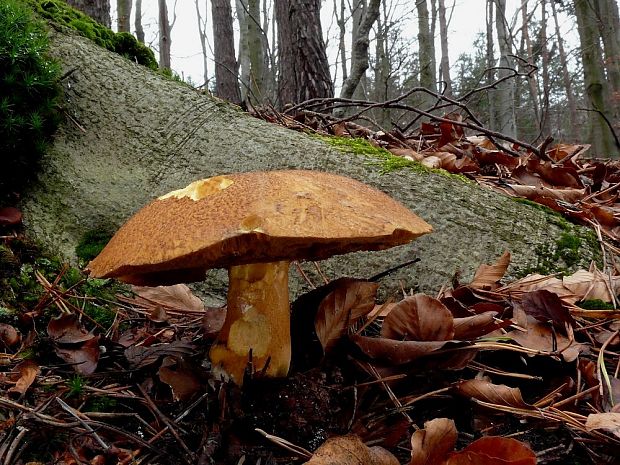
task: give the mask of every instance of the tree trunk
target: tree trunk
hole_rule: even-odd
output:
[[[389,176],[383,175],[382,154],[361,156],[338,150],[316,138],[256,119],[210,97],[190,90],[97,46],[81,36],[53,32],[52,52],[66,70],[78,69],[62,81],[67,113],[78,116],[80,127],[68,119],[59,129],[41,164],[45,170],[24,194],[21,205],[28,233],[56,252],[73,258],[76,244],[87,231],[106,229],[112,231],[150,200],[197,179],[234,172],[274,169],[311,169],[337,173],[363,181],[393,196],[435,227],[435,232],[419,239],[412,244],[382,251],[344,255],[321,263],[321,269],[331,277],[346,275],[368,277],[417,256],[419,262],[396,272],[381,284],[387,292],[398,292],[401,284],[406,289],[414,286],[422,291],[437,291],[459,269],[467,281],[480,263],[493,262],[506,248],[512,252],[509,277],[538,264],[538,249],[554,251],[560,234],[583,237],[586,229],[567,223],[560,228],[554,215],[449,175],[403,169]],[[202,290],[211,300],[226,293],[226,272],[212,270]],[[600,253],[596,241],[582,240],[577,266],[587,266],[594,253]],[[290,291],[298,295],[305,285],[293,276]]]
[[[275,0],[276,20],[278,24],[278,42],[280,61],[278,92],[281,107],[287,104],[300,102],[314,98],[333,98],[333,89],[322,32],[320,17],[320,0]]]
[[[241,87],[241,95],[242,101],[247,101],[250,87],[250,59],[248,37],[248,0],[235,0],[236,11],[239,28],[238,65],[239,67],[239,80]]]
[[[67,4],[81,11],[96,21],[109,28],[111,27],[110,6],[110,0],[67,0]]]
[[[522,36],[527,52],[527,59],[529,63],[534,64],[535,60],[531,39],[529,33],[529,27],[532,15],[528,14],[528,0],[522,0],[521,5],[521,20]],[[540,132],[541,124],[541,114],[540,103],[537,80],[537,75],[534,73],[527,77],[530,94],[531,107],[535,117],[536,127]]]
[[[427,4],[427,0],[416,0],[416,4],[418,16],[418,37],[419,51],[420,85],[434,92],[437,90],[436,83],[436,79],[434,63],[436,62],[434,54],[434,38],[431,34],[429,13]],[[432,107],[435,103],[435,98],[427,94],[423,94],[423,106],[426,108]]]
[[[142,22],[142,0],[135,0],[135,30],[137,39],[143,44],[145,40],[145,36],[143,27]]]
[[[588,0],[575,0],[575,9],[581,45],[581,53],[584,76],[584,83],[588,101],[588,140],[591,144],[595,155],[605,157],[619,157],[618,148],[614,143],[613,135],[606,122],[604,116],[610,115],[605,97],[605,78],[603,72],[602,52],[599,42],[599,34],[596,16]]]
[[[619,36],[620,32],[620,23],[618,19],[618,6],[616,0],[596,0],[598,13],[600,35],[602,40],[605,58],[604,62],[607,78],[609,85],[609,91],[607,97],[613,109],[613,120],[617,123],[620,116],[620,41]]]
[[[338,26],[339,30],[339,34],[338,51],[341,63],[340,63],[342,71],[342,82],[346,81],[348,74],[346,54],[346,44],[345,40],[346,36],[345,0],[340,0],[340,13],[338,16],[338,8],[335,0],[334,1],[334,13],[336,17],[336,22]]]
[[[508,78],[497,85],[498,90],[497,95],[497,111],[498,123],[497,130],[502,133],[513,137],[517,136],[514,92],[515,82],[515,78]],[[497,8],[496,15],[496,26],[500,56],[498,78],[501,79],[513,74],[514,65],[511,56],[512,52],[511,39],[506,17],[506,0],[495,0],[495,4]]]
[[[171,47],[171,39],[170,35],[171,31],[167,9],[166,0],[158,0],[159,14],[159,68],[163,70],[171,70],[171,57],[170,53]]]
[[[495,72],[493,68],[495,64],[494,53],[493,25],[494,21],[494,0],[487,0],[486,17],[486,62],[487,70],[485,83],[487,86],[491,86],[495,79]],[[489,120],[488,125],[491,129],[495,129],[497,126],[496,107],[497,93],[495,89],[491,89],[487,92],[488,98],[488,110]]]
[[[541,0],[541,17],[540,34],[542,69],[542,90],[541,113],[541,135],[543,139],[551,134],[550,125],[550,116],[549,112],[550,108],[550,98],[551,86],[549,73],[550,61],[547,32],[547,19],[546,0]]]
[[[355,42],[352,47],[351,68],[348,78],[343,84],[340,94],[340,98],[349,99],[352,97],[361,79],[369,65],[369,32],[379,16],[380,11],[379,9],[381,0],[370,0],[367,6],[362,20],[357,31],[357,36]]]
[[[570,136],[566,141],[578,141],[581,139],[580,130],[577,124],[577,110],[574,93],[573,92],[571,78],[568,67],[568,62],[564,47],[564,41],[560,29],[555,3],[555,1],[551,1],[552,14],[554,18],[555,34],[557,38],[558,51],[562,73],[562,80],[568,105],[569,112],[568,116],[570,129]]]
[[[252,102],[256,104],[265,101],[265,96],[263,90],[264,66],[264,55],[262,38],[261,37],[262,33],[260,25],[260,0],[248,0],[247,32],[249,56],[250,60],[250,92]]]
[[[438,13],[439,17],[440,31],[441,57],[440,67],[441,75],[441,81],[443,81],[445,91],[444,92],[446,96],[451,97],[453,92],[452,89],[452,83],[450,73],[450,69],[448,45],[448,29],[446,15],[445,0],[439,0],[438,6],[439,8]]]
[[[200,43],[201,45],[203,65],[203,82],[201,86],[208,90],[209,84],[208,68],[207,45],[207,10],[205,10],[205,17],[203,21],[202,15],[200,9],[199,0],[194,0],[197,18],[197,23]],[[205,7],[208,8],[208,2],[205,0]],[[217,36],[214,32],[214,41]]]
[[[238,64],[235,58],[233,23],[230,0],[212,0],[213,41],[214,47],[213,47],[215,66],[215,95],[221,98],[237,104],[241,103],[241,94],[237,78],[238,70]]]
[[[118,23],[117,27],[119,32],[131,32],[130,27],[130,23],[132,4],[132,0],[117,0],[117,13]]]

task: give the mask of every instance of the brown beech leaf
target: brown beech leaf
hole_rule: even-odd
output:
[[[384,338],[369,337],[357,335],[350,335],[349,338],[364,354],[377,361],[389,365],[399,365],[411,362],[419,358],[430,354],[442,348],[452,341],[401,341]]]
[[[536,454],[526,445],[516,439],[491,436],[487,436],[479,439],[473,442],[468,446],[462,450],[454,453],[450,456],[445,465],[536,465],[537,461]]]
[[[369,447],[364,444],[358,436],[352,435],[331,437],[316,450],[309,461],[305,462],[306,465],[398,465],[398,461],[395,456],[386,450],[380,447]]]
[[[16,329],[12,325],[4,323],[0,323],[0,343],[6,347],[12,347],[16,345],[20,342],[20,336]]]
[[[425,156],[410,148],[393,147],[388,150],[393,154],[410,160],[421,161]]]
[[[77,347],[56,346],[55,350],[57,355],[66,362],[72,365],[77,374],[88,375],[93,374],[96,369],[100,355],[99,340],[99,336],[94,336],[94,337],[84,342]]]
[[[227,307],[205,307],[205,313],[203,317],[202,325],[205,336],[209,339],[215,338],[221,329],[224,323],[227,311]]]
[[[200,312],[204,310],[204,305],[202,301],[192,293],[189,287],[184,284],[177,284],[169,286],[146,287],[140,286],[132,286],[133,292],[139,297],[152,304],[158,304],[167,308],[182,311],[189,311]]]
[[[48,324],[47,331],[49,336],[55,343],[66,344],[73,344],[88,341],[96,337],[92,333],[88,332],[81,324],[75,314],[62,314],[61,316],[51,319]]]
[[[523,399],[519,388],[512,388],[505,385],[499,385],[480,379],[472,379],[459,382],[456,384],[455,388],[458,393],[466,397],[489,403],[507,406],[525,408],[529,407]]]
[[[323,348],[326,352],[344,335],[351,324],[361,317],[366,315],[374,308],[376,295],[378,287],[377,283],[360,280],[344,280],[320,302],[315,319],[315,330]]]
[[[195,345],[185,341],[172,341],[174,342],[155,344],[147,347],[133,345],[125,349],[124,354],[132,368],[140,368],[156,362],[160,357],[167,356],[180,357],[195,352]]]
[[[381,336],[390,339],[412,341],[442,341],[451,340],[454,334],[452,313],[438,300],[424,294],[415,294],[414,296],[408,297],[397,303],[384,320],[381,329]]]
[[[590,271],[582,270],[578,270],[570,276],[565,276],[562,280],[564,287],[570,290],[577,298],[577,300],[601,300],[605,302],[612,302],[612,296],[610,292],[610,288],[614,295],[620,294],[620,276],[616,276],[610,277],[593,266]]]
[[[25,360],[17,365],[14,369],[19,373],[19,378],[16,380],[15,385],[8,389],[8,392],[19,396],[25,393],[32,384],[40,372],[40,367],[34,360]]]
[[[457,431],[453,420],[445,418],[438,418],[424,423],[424,428],[414,432],[411,438],[411,459],[408,465],[442,465],[445,461],[449,453],[453,451],[457,440]]]
[[[585,426],[588,431],[591,431],[601,429],[607,431],[620,439],[620,413],[606,412],[608,413],[600,413],[588,415]]]
[[[526,293],[522,296],[522,304],[525,312],[540,321],[553,323],[555,327],[563,331],[566,325],[574,326],[574,320],[567,308],[563,306],[562,302],[558,295],[544,289],[539,290]]]
[[[505,251],[499,259],[494,263],[490,265],[488,264],[483,264],[479,266],[472,281],[469,286],[476,289],[494,290],[499,287],[499,281],[503,278],[510,263],[511,256],[509,251]]]
[[[192,368],[182,361],[172,357],[165,357],[158,371],[158,375],[161,381],[169,385],[172,390],[174,401],[185,401],[190,399],[191,397],[202,389],[202,385],[199,379],[196,375],[196,370]]]
[[[459,340],[471,340],[482,336],[498,329],[510,326],[513,323],[509,320],[498,321],[496,318],[497,312],[493,311],[489,311],[477,314],[472,316],[454,319],[454,339]]]

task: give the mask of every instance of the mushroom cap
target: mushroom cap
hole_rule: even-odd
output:
[[[403,244],[432,231],[431,226],[388,195],[355,180],[337,175],[318,171],[288,170],[230,174],[196,181],[185,188],[171,192],[153,201],[139,211],[124,224],[101,252],[88,266],[92,277],[115,277],[133,284],[156,285],[203,280],[208,269],[263,262],[286,260],[320,260],[334,255],[363,250],[380,250]]]

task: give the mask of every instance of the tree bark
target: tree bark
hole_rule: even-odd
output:
[[[145,39],[145,35],[142,23],[142,0],[135,0],[135,29],[137,40],[144,44]]]
[[[241,87],[241,97],[242,101],[247,101],[249,89],[250,89],[250,60],[248,36],[248,0],[235,0],[236,13],[239,26],[239,34],[238,57],[237,59],[239,68],[239,80]]]
[[[264,55],[263,44],[261,36],[262,33],[260,25],[260,0],[248,0],[247,33],[248,45],[250,64],[250,89],[251,101],[255,104],[265,102],[265,97],[263,89],[264,66]]]
[[[495,70],[493,69],[495,65],[494,52],[493,26],[494,20],[494,0],[487,0],[486,9],[486,63],[487,69],[485,83],[487,86],[491,86],[495,79]],[[488,126],[493,129],[497,128],[497,119],[496,114],[497,102],[497,91],[491,88],[487,93],[488,99],[488,111],[489,119]]]
[[[531,39],[529,33],[529,27],[531,19],[531,15],[528,12],[528,0],[522,0],[521,5],[521,19],[522,37],[527,53],[527,59],[529,63],[534,64],[535,60]],[[532,74],[527,78],[530,94],[530,99],[531,105],[535,118],[537,130],[540,130],[541,126],[541,114],[540,103],[537,80],[537,74]]]
[[[515,78],[508,78],[497,85],[497,109],[498,125],[496,129],[502,133],[513,137],[517,136],[514,92],[515,84]],[[512,52],[511,37],[506,18],[506,0],[495,0],[496,10],[496,26],[500,56],[498,75],[499,80],[513,74],[514,64],[511,56]]]
[[[110,6],[110,0],[67,0],[67,4],[81,11],[96,21],[109,28],[111,27]]]
[[[605,57],[604,61],[609,89],[606,97],[610,103],[610,109],[613,108],[613,119],[616,123],[620,117],[620,30],[620,22],[618,18],[618,6],[616,0],[596,0],[598,17],[598,24]]]
[[[130,27],[130,22],[132,6],[132,0],[117,0],[117,13],[118,23],[117,27],[119,32],[131,32]]]
[[[605,157],[618,157],[619,153],[613,139],[613,135],[608,127],[604,117],[611,115],[605,97],[605,88],[606,84],[603,72],[604,68],[602,60],[603,54],[599,42],[599,31],[595,12],[588,0],[575,0],[575,13],[577,18],[578,30],[580,38],[581,54],[584,76],[585,89],[588,99],[588,140],[591,144],[595,155]]]
[[[427,4],[427,0],[416,0],[416,4],[418,16],[418,39],[419,51],[420,85],[434,92],[437,90],[436,81],[435,66],[436,58],[435,60],[434,38],[431,34],[429,11]],[[427,94],[423,94],[424,103],[422,104],[427,108],[433,106],[435,102],[434,98]]]
[[[208,68],[207,45],[207,10],[205,10],[205,17],[203,21],[202,15],[200,8],[199,0],[194,0],[195,5],[199,38],[201,46],[203,66],[203,82],[201,86],[208,90],[209,84]],[[208,7],[208,2],[205,0],[205,7]],[[214,40],[218,35],[214,33]],[[215,55],[215,49],[214,52]]]
[[[333,84],[330,77],[329,65],[322,35],[320,16],[320,0],[276,0],[275,4],[278,29],[278,45],[280,61],[278,88],[279,103],[281,107],[287,104],[300,102],[314,98],[332,98],[334,93]]]
[[[242,103],[240,89],[238,82],[238,64],[235,58],[234,38],[232,13],[230,0],[212,0],[213,41],[214,45],[215,77],[215,95],[221,98],[237,104]]]
[[[160,69],[165,70],[171,70],[171,36],[170,38],[171,28],[168,15],[166,0],[158,0],[159,16],[159,58],[160,56],[159,65]]]
[[[450,67],[448,45],[448,29],[446,15],[445,0],[439,0],[438,5],[438,10],[440,29],[441,59],[440,63],[441,79],[445,87],[445,95],[451,97],[453,92],[452,89],[452,82],[450,74]]]
[[[381,0],[370,0],[358,29],[357,36],[352,48],[351,65],[351,69],[348,78],[343,84],[339,98],[349,99],[352,97],[362,77],[369,65],[369,32],[379,16],[379,9]]]

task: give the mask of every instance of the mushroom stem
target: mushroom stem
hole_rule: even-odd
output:
[[[244,371],[248,363],[251,349],[254,371],[261,371],[269,359],[268,367],[265,372],[267,376],[278,377],[287,375],[291,357],[290,326],[290,315],[288,285],[289,260],[276,262],[242,265],[229,268],[229,284],[226,319],[217,339],[210,350],[210,358],[215,372],[222,370],[238,384],[242,384]]]

